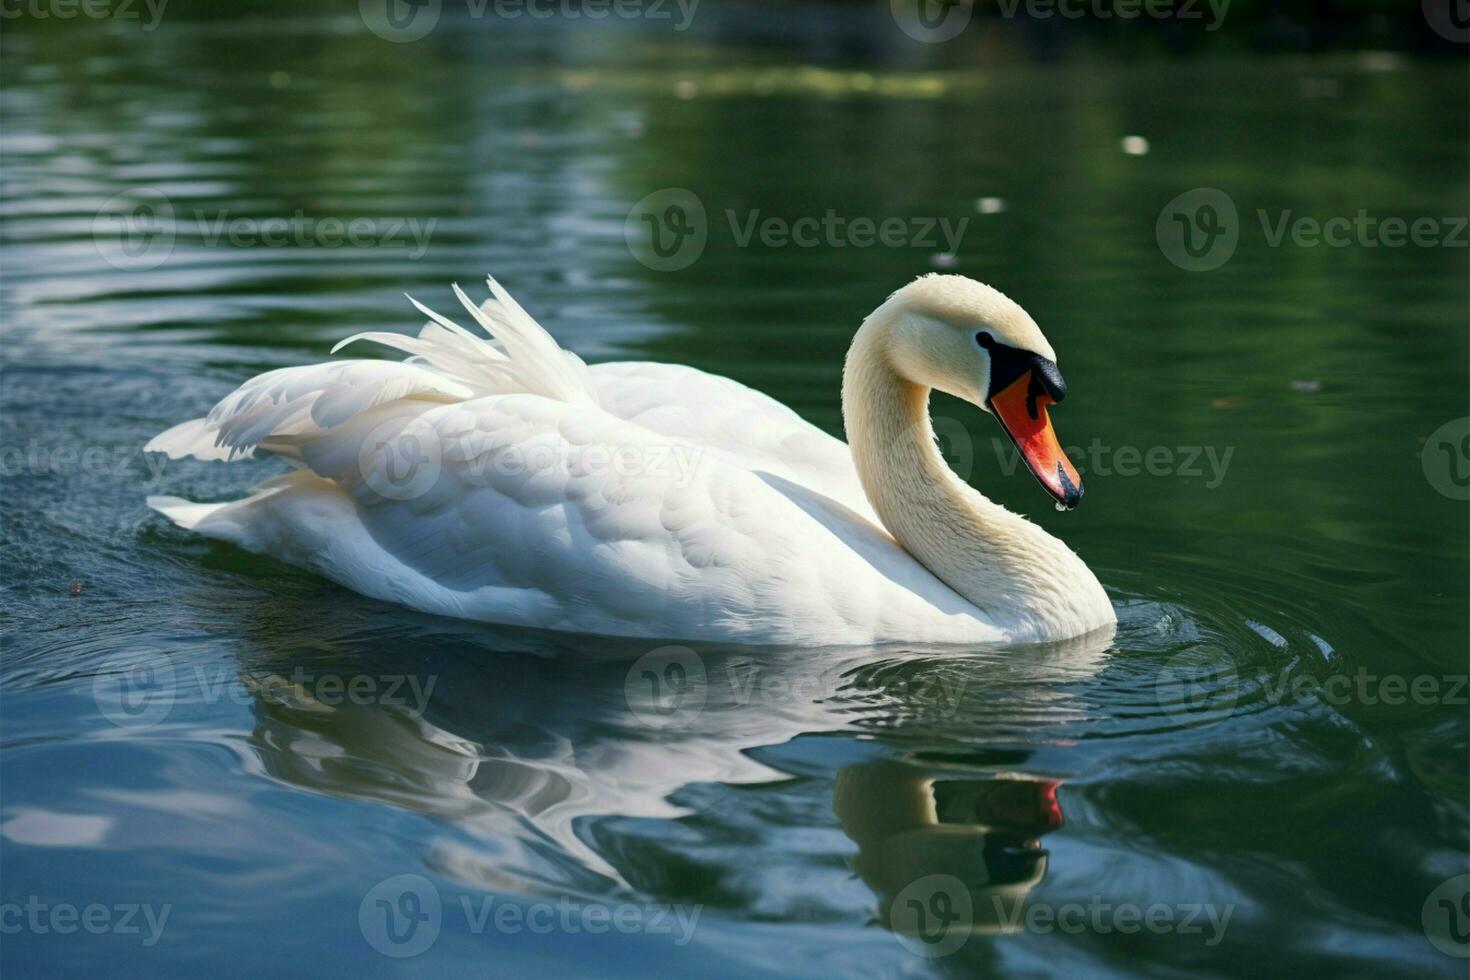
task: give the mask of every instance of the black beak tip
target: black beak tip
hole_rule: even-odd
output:
[[[1059,462],[1057,466],[1057,472],[1059,483],[1062,488],[1062,496],[1059,502],[1064,509],[1069,510],[1076,508],[1080,504],[1085,492],[1085,488],[1079,477],[1078,482],[1073,483],[1068,474],[1065,467]]]

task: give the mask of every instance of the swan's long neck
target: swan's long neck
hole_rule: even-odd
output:
[[[1069,548],[1036,525],[984,497],[951,471],[937,448],[929,415],[930,388],[901,377],[887,349],[889,333],[875,316],[858,331],[845,362],[843,390],[844,421],[855,466],[868,500],[897,542],[931,572],[983,612],[986,619],[1028,638],[1049,639],[1077,635],[1111,620],[1111,609],[1095,577]]]

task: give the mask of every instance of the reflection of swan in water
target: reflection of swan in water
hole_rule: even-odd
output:
[[[635,890],[621,857],[596,840],[589,818],[609,816],[676,819],[689,813],[670,800],[694,783],[749,784],[788,777],[751,757],[751,751],[788,742],[799,734],[831,732],[912,732],[936,723],[946,730],[959,710],[984,725],[994,709],[1032,728],[1077,712],[1059,689],[1097,669],[1111,634],[1044,648],[996,653],[859,648],[820,651],[684,649],[703,669],[703,708],[670,727],[650,727],[631,704],[628,682],[649,650],[645,642],[580,638],[571,657],[567,637],[478,626],[404,613],[387,616],[364,603],[368,622],[353,622],[359,610],[352,601],[326,612],[317,597],[283,610],[277,593],[271,615],[240,615],[252,649],[242,657],[242,676],[253,695],[254,727],[247,742],[268,776],[323,795],[382,803],[428,816],[447,825],[427,837],[425,862],[444,875],[484,887],[592,895]],[[840,822],[865,850],[895,819],[864,781],[897,776],[843,773]],[[993,811],[1004,801],[955,786],[938,797],[942,823],[952,808]],[[367,698],[313,696],[314,684],[324,678],[368,678]],[[864,870],[861,876],[881,894],[884,878]],[[955,868],[974,865],[973,857],[955,850]],[[854,808],[873,809],[866,823]]]
[[[577,818],[606,814],[673,819],[684,812],[665,798],[690,778],[751,782],[781,775],[708,738],[693,736],[680,746],[669,746],[627,713],[622,683],[638,648],[617,659],[580,662],[510,652],[549,647],[545,637],[449,627],[448,632],[416,637],[412,660],[405,636],[330,644],[334,656],[319,665],[266,656],[241,672],[244,685],[253,695],[255,725],[248,742],[268,775],[324,795],[383,803],[436,818],[475,840],[467,845],[454,834],[439,835],[429,846],[428,862],[446,875],[492,887],[534,887],[545,882],[548,863],[562,873],[557,889],[598,893],[627,886],[620,873],[577,835]],[[312,688],[324,679],[366,678],[373,689],[368,697],[317,697]],[[487,644],[509,649],[487,651]]]
[[[879,897],[879,918],[884,926],[931,941],[951,938],[957,930],[984,932],[1011,931],[1019,921],[1025,898],[1046,873],[1048,856],[1037,838],[1062,825],[1063,817],[1056,796],[1059,781],[1012,773],[935,776],[919,768],[887,760],[845,767],[837,774],[833,807],[843,829],[860,848],[852,867]],[[923,918],[931,907],[952,918],[946,923],[942,915]]]

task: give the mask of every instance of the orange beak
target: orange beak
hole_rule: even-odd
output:
[[[1018,378],[990,398],[990,407],[1017,448],[1032,473],[1063,509],[1071,509],[1077,506],[1084,493],[1083,482],[1074,465],[1062,450],[1049,419],[1047,407],[1055,401],[1034,367],[1022,372]]]

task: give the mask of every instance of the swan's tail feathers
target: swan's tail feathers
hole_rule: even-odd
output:
[[[144,449],[178,458],[189,456],[207,460],[232,460],[262,450],[302,465],[304,451],[319,437],[388,403],[404,402],[421,409],[424,403],[451,403],[492,394],[529,393],[564,401],[597,404],[597,399],[585,363],[563,348],[492,279],[488,282],[493,296],[478,307],[455,285],[455,294],[475,321],[491,338],[479,336],[410,299],[429,320],[417,336],[383,332],[360,333],[337,344],[333,352],[354,341],[368,340],[410,353],[406,361],[346,360],[274,370],[252,378],[222,400],[204,418],[186,421],[153,438]]]
[[[399,401],[450,403],[474,397],[475,390],[419,364],[377,360],[345,360],[275,370],[250,379],[219,402],[205,418],[186,421],[154,437],[144,447],[146,451],[167,453],[171,458],[193,457],[206,460],[231,460],[252,454],[257,448],[300,462],[298,446],[377,406]]]
[[[147,505],[152,509],[162,514],[178,526],[186,530],[194,530],[197,525],[216,511],[229,505],[225,503],[196,503],[178,497],[162,495],[153,495],[146,498]]]
[[[493,278],[486,280],[493,295],[478,306],[455,284],[454,295],[489,338],[480,337],[408,296],[410,302],[430,320],[416,337],[386,332],[359,333],[336,344],[333,353],[350,343],[367,340],[412,354],[410,362],[421,363],[484,394],[529,393],[568,402],[597,404],[597,397],[584,361],[558,345],[551,335],[514,300]]]
[[[148,496],[147,505],[183,529],[214,539],[230,542],[255,551],[271,551],[267,546],[277,539],[271,536],[279,529],[271,519],[280,501],[289,499],[334,502],[343,499],[342,491],[329,481],[303,470],[295,470],[267,480],[254,487],[248,496],[236,500],[213,503],[198,503],[174,496]],[[288,539],[292,547],[301,547],[303,560],[322,545],[321,541],[299,533]]]
[[[217,430],[211,427],[206,418],[197,418],[179,424],[153,437],[144,447],[144,452],[160,452],[173,459],[192,457],[203,460],[227,460],[231,458],[231,451],[217,443]]]

